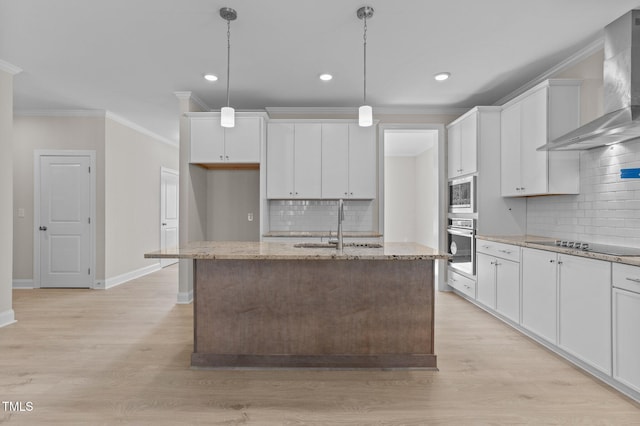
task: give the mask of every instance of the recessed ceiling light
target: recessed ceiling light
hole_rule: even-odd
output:
[[[319,77],[322,81],[328,81],[332,80],[333,76],[332,75],[327,73],[322,73],[324,74],[320,74]]]
[[[434,75],[435,80],[440,81],[444,81],[448,79],[451,75],[449,72],[442,72]]]
[[[204,77],[207,81],[213,82],[218,80],[218,77],[216,75],[210,74],[205,74]]]

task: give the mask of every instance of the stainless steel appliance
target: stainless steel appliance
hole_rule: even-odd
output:
[[[449,266],[457,271],[472,275],[476,274],[475,261],[476,254],[475,249],[475,220],[464,218],[449,218],[449,225],[447,230],[448,234],[448,251],[451,256],[449,260]]]
[[[475,198],[476,192],[476,176],[472,176],[466,178],[456,179],[449,182],[449,211],[452,213],[476,213],[476,208]]]

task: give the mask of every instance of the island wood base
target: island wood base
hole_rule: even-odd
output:
[[[195,265],[194,308],[194,351],[190,364],[195,367],[269,367],[292,368],[299,367],[332,368],[437,368],[433,337],[434,308],[433,260],[361,260],[357,259],[309,260],[222,260],[196,259]]]

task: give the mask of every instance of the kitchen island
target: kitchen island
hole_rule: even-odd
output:
[[[421,245],[409,243],[387,243],[381,248],[345,246],[342,252],[332,248],[302,248],[290,243],[224,242],[194,242],[178,249],[145,254],[146,258],[171,258],[194,259],[194,348],[190,364],[195,367],[317,367],[340,368],[399,368],[406,367],[437,368],[434,351],[434,260],[448,258],[447,254]]]

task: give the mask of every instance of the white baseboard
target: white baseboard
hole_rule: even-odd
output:
[[[109,289],[127,282],[134,279],[141,277],[160,270],[161,268],[159,261],[158,263],[151,265],[132,271],[120,275],[115,277],[107,278],[104,282],[104,287],[100,285],[102,283],[97,281],[94,288],[101,289]]]
[[[13,310],[9,309],[0,313],[0,328],[6,326],[7,326],[16,322],[15,318],[15,314]]]
[[[13,289],[34,289],[34,283],[33,279],[13,279]]]
[[[193,291],[188,291],[190,292],[179,292],[177,296],[177,303],[180,304],[189,304],[193,302]]]

